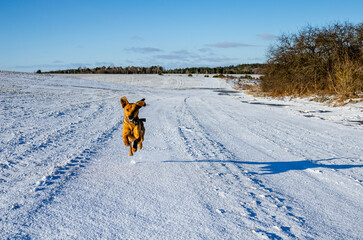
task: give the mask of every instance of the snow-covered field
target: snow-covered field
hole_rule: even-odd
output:
[[[363,148],[362,109],[359,104],[335,108],[303,100],[285,101],[257,98],[235,91],[222,80],[202,77],[143,75],[118,75],[54,76],[0,72],[0,239],[14,238],[25,239],[363,239]],[[140,109],[140,117],[147,117],[144,148],[130,158],[122,140],[122,123],[123,113],[119,99],[126,95],[131,102],[146,98],[147,107]]]

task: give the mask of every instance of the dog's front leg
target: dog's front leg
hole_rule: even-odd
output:
[[[130,132],[127,137],[129,143],[130,153],[130,154],[128,155],[133,156],[133,152],[136,152],[137,149],[133,148],[133,144],[134,146],[133,142],[137,141],[136,140],[135,136],[131,133],[133,132]]]
[[[124,135],[123,137],[123,141],[125,145],[125,146],[129,146],[130,144],[128,140],[128,137]]]
[[[136,126],[138,127],[135,127],[133,134],[136,139],[139,139],[140,137],[140,126]]]
[[[133,156],[132,145],[129,140],[129,134],[126,135],[125,133],[123,136],[123,139],[125,146],[129,146],[130,151],[129,155],[132,156]]]
[[[122,140],[123,140],[126,147],[131,145],[131,143],[135,140],[129,139],[132,137],[132,133],[130,128],[126,127],[125,126],[122,130]]]
[[[124,127],[123,130],[123,141],[125,145],[125,146],[129,146],[130,151],[129,155],[132,156],[133,156],[132,148],[131,144],[132,145],[130,141],[129,142],[129,138],[131,134],[131,132],[128,128]]]

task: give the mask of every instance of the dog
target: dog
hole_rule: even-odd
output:
[[[137,151],[137,145],[141,151],[142,148],[142,142],[144,141],[145,129],[143,122],[147,120],[138,118],[139,109],[146,106],[145,100],[144,98],[139,101],[135,103],[129,103],[125,96],[120,99],[123,110],[124,108],[123,131],[123,141],[125,146],[129,146],[130,150],[129,156],[133,156],[133,153]]]

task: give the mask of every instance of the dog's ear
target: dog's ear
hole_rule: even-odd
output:
[[[140,101],[136,102],[136,105],[141,108],[142,107],[146,106],[145,99],[146,98],[141,99]]]
[[[121,98],[120,101],[123,108],[128,104],[129,104],[129,103],[126,97],[125,96]]]

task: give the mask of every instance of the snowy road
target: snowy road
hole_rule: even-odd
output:
[[[0,238],[61,239],[361,239],[363,235],[363,130],[327,121],[287,113],[284,107],[251,104],[244,102],[220,79],[173,76],[123,76],[121,80],[113,76],[106,79],[101,75],[94,77],[109,82],[27,74],[0,73]],[[147,118],[144,148],[131,157],[122,142],[122,109],[118,99],[126,95],[131,102],[146,98],[147,107],[140,109],[140,116]]]

